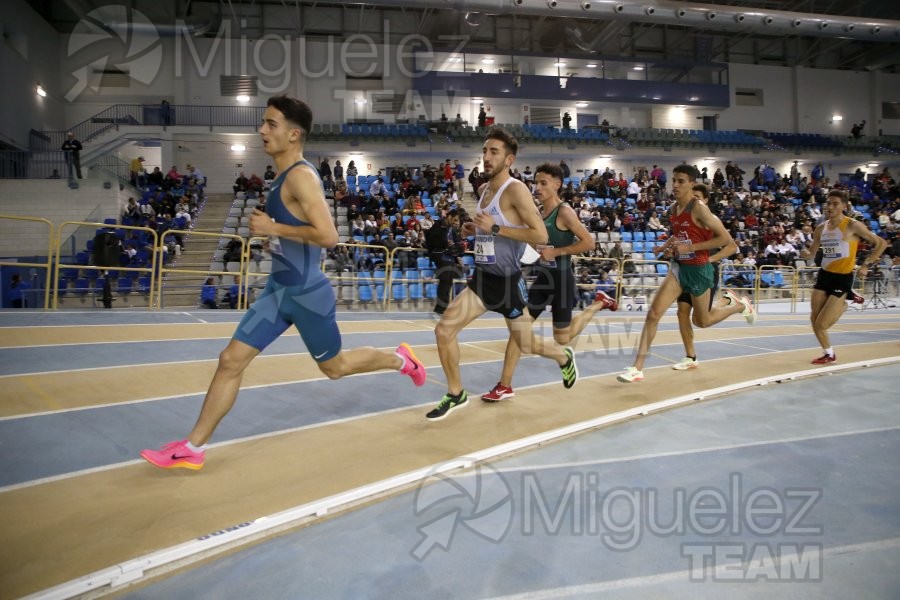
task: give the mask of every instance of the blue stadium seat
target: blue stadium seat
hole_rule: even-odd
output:
[[[131,293],[132,289],[133,281],[130,277],[119,277],[117,280],[117,287],[116,289],[118,293],[126,295]]]

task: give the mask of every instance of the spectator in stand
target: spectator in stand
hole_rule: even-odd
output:
[[[853,138],[858,139],[862,137],[862,133],[866,124],[866,120],[864,120],[858,124],[854,123],[851,129],[851,134]]]
[[[366,225],[362,218],[357,215],[357,217],[350,221],[350,225],[351,235],[356,236],[364,236],[365,229]]]
[[[207,179],[204,173],[193,165],[189,164],[187,166],[187,177],[194,180],[198,186],[205,186],[207,182]]]
[[[764,254],[767,264],[772,265],[792,265],[797,255],[796,249],[781,236],[779,234],[773,242],[766,247]]]
[[[456,206],[459,201],[459,197],[453,185],[454,184],[449,184],[447,190],[447,198],[449,205],[450,203],[451,208]]]
[[[358,170],[353,159],[348,164],[346,172],[346,175],[350,177],[356,177],[358,174]]]
[[[722,171],[721,168],[717,168],[713,176],[713,184],[715,188],[720,189],[725,186],[725,176]]]
[[[30,287],[28,283],[22,279],[19,273],[14,273],[11,277],[11,282],[10,286],[12,295],[11,306],[13,308],[27,308],[27,292]]]
[[[639,196],[641,191],[641,187],[636,178],[633,178],[630,183],[627,184],[626,189],[626,197],[632,199],[637,200],[638,196]]]
[[[248,189],[249,181],[244,172],[240,171],[239,175],[236,179],[234,184],[233,189],[235,193],[246,192]]]
[[[333,174],[335,182],[344,182],[344,169],[341,164],[340,160],[337,160],[333,169]]]
[[[228,263],[232,262],[235,263],[240,262],[241,258],[242,245],[240,240],[233,238],[229,240],[223,257],[223,262]]]
[[[327,157],[326,157],[321,160],[319,168],[319,174],[324,183],[326,181],[332,182],[332,170]]]
[[[453,176],[454,172],[452,167],[450,163],[450,159],[446,159],[443,168],[443,175],[444,183],[449,183],[453,180]]]
[[[145,184],[145,174],[143,165],[144,157],[140,156],[131,160],[129,165],[130,177],[130,183],[136,187],[143,188]]]
[[[759,220],[755,213],[751,211],[745,216],[744,220],[747,230],[757,230],[759,226]]]
[[[73,132],[69,131],[66,138],[60,149],[64,152],[68,171],[68,177],[71,181],[77,175],[78,180],[82,178],[80,159],[80,152],[83,148],[81,142],[76,139]]]
[[[476,165],[471,171],[469,175],[468,180],[472,188],[473,195],[477,195],[477,191],[480,184],[480,173],[478,168]]]
[[[229,304],[229,308],[233,310],[237,308],[238,300],[240,294],[239,287],[240,289],[241,280],[240,275],[234,275],[233,282],[224,296],[223,300]]]
[[[186,223],[188,227],[191,227],[192,221],[192,215],[187,201],[183,196],[181,200],[176,206],[174,213],[176,218],[184,218]]]
[[[653,210],[651,215],[647,222],[647,229],[651,231],[664,231],[665,228],[660,221],[658,217],[657,211]]]
[[[254,173],[250,177],[247,182],[246,190],[258,194],[262,192],[264,186],[264,182],[259,176]]]
[[[217,296],[217,288],[214,277],[208,277],[201,290],[201,304],[210,309],[216,309],[218,308],[216,296]]]
[[[346,206],[351,196],[348,193],[345,181],[342,179],[337,183],[337,187],[334,194],[334,202],[335,206]]]
[[[378,176],[372,183],[369,188],[369,193],[371,197],[380,196],[384,191],[384,183],[382,178]]]
[[[160,188],[163,186],[164,180],[164,175],[161,171],[160,167],[156,166],[151,173],[147,175],[147,181],[148,185],[153,185]]]
[[[458,190],[462,193],[464,189],[463,186],[465,179],[465,168],[458,160],[454,160],[454,165],[455,185]]]
[[[560,160],[560,161],[559,165],[562,170],[563,175],[563,179],[570,178],[571,174],[570,167],[566,164],[565,160]]]
[[[183,176],[179,172],[178,174],[177,165],[173,165],[170,170],[166,175],[165,179],[167,184],[171,187],[180,187]]]
[[[271,165],[267,165],[266,170],[263,177],[264,179],[265,185],[267,189],[274,180],[276,178],[276,174],[273,169]]]
[[[823,166],[820,161],[813,169],[811,173],[811,183],[813,187],[821,186],[825,179],[825,171]]]
[[[134,198],[130,197],[125,208],[123,210],[122,217],[122,221],[125,225],[125,218],[135,222],[140,218],[140,211],[138,206]]]

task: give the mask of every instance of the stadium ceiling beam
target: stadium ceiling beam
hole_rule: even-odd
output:
[[[820,13],[788,11],[742,5],[727,5],[696,2],[677,2],[673,0],[654,0],[649,7],[646,0],[624,0],[588,3],[581,0],[556,0],[552,3],[545,0],[374,0],[375,4],[384,7],[430,7],[457,11],[507,14],[513,12],[525,15],[544,15],[562,18],[585,19],[607,18],[642,23],[666,24],[735,33],[747,33],[761,35],[800,35],[813,37],[842,38],[847,37],[876,42],[891,42],[897,39],[900,28],[900,21]],[[835,7],[833,1],[828,9]]]

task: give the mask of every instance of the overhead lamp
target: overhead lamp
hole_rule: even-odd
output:
[[[480,61],[484,64],[494,64],[495,60],[496,59],[490,58],[484,58]]]
[[[833,114],[831,118],[831,123],[841,121],[843,120],[843,116],[839,114]]]
[[[554,63],[555,68],[556,67],[563,67],[567,66],[567,63],[563,62],[558,62]]]
[[[42,98],[47,96],[47,92],[40,84],[36,84],[35,91],[38,96],[42,97]]]
[[[248,95],[243,94],[236,96],[236,98],[237,102],[241,103],[245,103],[249,102],[250,98]]]
[[[875,162],[869,162],[871,163],[866,163],[866,167],[872,168],[880,166],[879,165],[879,163]]]
[[[597,68],[598,65],[595,63],[590,63],[585,66],[588,68]]]
[[[637,65],[633,67],[633,70],[638,71],[643,71],[645,66]]]
[[[244,144],[238,143],[236,144],[232,144],[230,148],[233,152],[242,152],[246,150],[246,146]]]
[[[578,102],[574,105],[579,108],[584,108],[588,106],[588,102]]]
[[[362,97],[358,98],[357,98],[354,100],[355,104],[360,105],[364,105],[367,103],[367,99]]]

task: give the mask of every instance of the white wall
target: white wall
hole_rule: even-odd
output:
[[[3,94],[3,109],[0,113],[0,140],[24,149],[28,147],[29,130],[58,130],[64,127],[63,101],[60,83],[58,54],[61,36],[22,0],[9,0],[3,4],[2,37],[0,44],[0,70],[4,87]],[[38,82],[49,92],[46,98],[39,98],[35,92],[35,87]]]
[[[383,89],[403,93],[409,91],[413,82],[401,67],[396,46],[387,47],[305,40],[287,35],[258,40],[175,36],[139,39],[132,43],[147,43],[152,50],[140,63],[130,65],[133,76],[129,88],[106,88],[100,93],[89,86],[70,104],[62,98],[76,83],[78,70],[107,55],[111,64],[125,48],[111,48],[95,36],[79,34],[73,38],[53,32],[22,0],[14,0],[15,9],[22,8],[14,30],[28,36],[29,60],[23,60],[5,44],[0,47],[0,59],[13,76],[12,111],[3,111],[0,132],[21,141],[28,124],[37,128],[62,129],[75,124],[115,103],[155,103],[165,98],[176,104],[213,105],[235,105],[235,99],[219,95],[220,74],[257,75],[261,91],[250,103],[262,106],[268,96],[286,92],[305,98],[313,108],[316,123],[335,123],[361,117],[391,120],[391,116],[371,113],[371,103],[358,107],[351,99],[366,93],[347,90],[346,72],[384,74]],[[696,116],[720,112],[719,129],[765,129],[774,131],[848,134],[852,121],[866,118],[870,135],[880,127],[887,133],[900,133],[900,119],[878,124],[881,100],[900,100],[900,75],[740,64],[730,65],[732,103],[735,87],[763,89],[764,107],[735,106],[725,109],[685,109],[680,115],[668,107],[592,103],[588,108],[576,109],[573,102],[559,99],[560,111],[569,110],[575,122],[580,109],[621,126],[646,127],[701,128]],[[474,124],[479,106],[470,102],[443,104],[439,101],[411,109],[412,117],[423,112],[435,119],[444,111],[452,119],[457,112]],[[491,113],[499,123],[522,123],[521,104],[552,105],[552,101],[490,100]],[[35,79],[48,79],[51,96],[38,107],[32,90]],[[70,39],[85,42],[85,47],[69,56]],[[831,114],[839,110],[845,117],[843,124],[829,124]],[[65,122],[60,123],[58,113],[65,106]],[[374,53],[367,57],[352,56],[370,51]],[[416,95],[411,93],[409,101],[415,103]]]
[[[797,124],[794,117],[795,97],[795,87],[793,83],[793,68],[742,64],[731,64],[730,69],[730,91],[732,107],[721,112],[717,127],[721,130],[734,130],[739,129],[762,130],[778,132],[795,132]],[[758,107],[735,105],[735,88],[763,89],[764,105]],[[805,95],[798,99],[803,103],[815,101],[810,89],[805,91]],[[819,71],[824,79],[827,71]]]
[[[82,221],[97,210],[102,215],[101,219],[118,217],[120,202],[118,184],[113,184],[110,189],[103,189],[103,180],[90,178],[80,181],[79,190],[69,190],[66,179],[52,180],[0,180],[0,214],[16,216],[34,216],[48,219],[56,226],[68,221]],[[14,220],[0,219],[0,256],[16,256],[45,255],[47,251],[47,228]],[[64,240],[72,233],[74,226],[69,226],[63,233]]]

